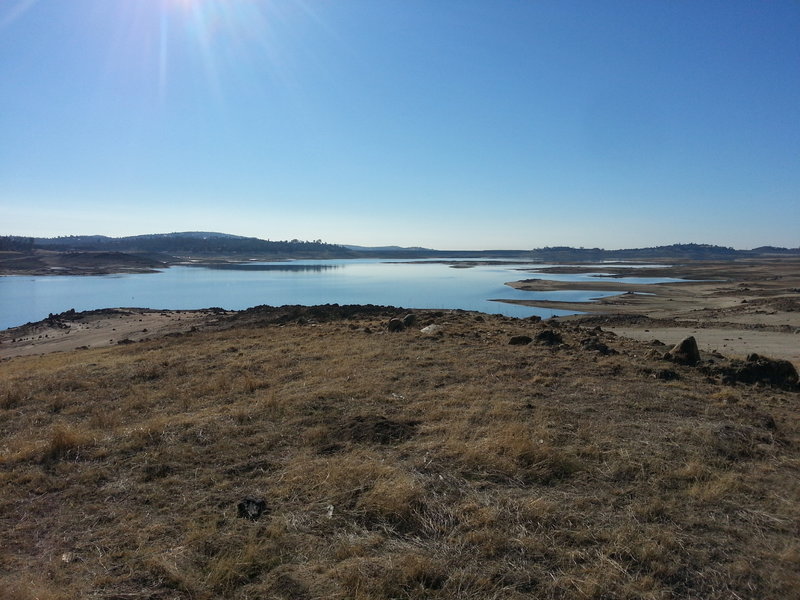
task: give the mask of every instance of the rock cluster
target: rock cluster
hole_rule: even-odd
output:
[[[390,319],[387,324],[388,331],[393,332],[398,332],[411,327],[416,324],[416,315],[410,313],[401,318],[395,317]]]

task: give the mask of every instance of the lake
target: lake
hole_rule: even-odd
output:
[[[532,274],[528,271],[549,265],[485,265],[466,268],[453,268],[448,265],[429,261],[393,262],[377,259],[355,260],[310,260],[262,263],[250,262],[237,266],[227,265],[223,268],[175,266],[156,273],[89,276],[0,276],[0,329],[16,326],[73,308],[78,311],[112,307],[132,307],[166,309],[197,309],[215,306],[237,310],[263,304],[272,305],[296,304],[311,305],[331,303],[393,305],[407,308],[464,309],[517,317],[566,315],[574,312],[535,308],[493,301],[497,299],[543,299],[563,301],[583,301],[612,294],[604,292],[563,291],[549,292],[532,292],[515,290],[504,283],[534,277],[545,279],[577,281],[597,280],[589,274]],[[671,280],[660,278],[604,278],[605,282],[656,283]]]

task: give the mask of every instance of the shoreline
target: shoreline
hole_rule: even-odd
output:
[[[505,302],[541,308],[568,310],[584,313],[557,319],[561,321],[598,325],[623,336],[644,341],[658,340],[672,344],[688,335],[694,335],[701,349],[743,357],[752,352],[787,359],[800,366],[800,259],[755,261],[701,262],[652,268],[603,268],[612,276],[649,276],[682,279],[686,281],[649,284],[633,284],[601,281],[557,281],[532,278],[506,283],[514,289],[543,292],[570,290],[619,292],[587,302],[565,302],[546,300],[500,300]],[[558,266],[542,269],[539,273],[587,273],[598,270],[579,266]]]
[[[695,335],[701,349],[742,357],[752,352],[789,360],[800,367],[800,259],[779,259],[689,263],[656,267],[604,266],[602,272],[614,277],[633,276],[667,277],[685,281],[648,284],[636,284],[604,281],[601,275],[597,281],[554,281],[534,277],[543,273],[596,273],[597,266],[560,265],[519,271],[535,276],[506,284],[515,289],[546,292],[568,290],[617,292],[588,302],[496,299],[501,302],[541,308],[575,311],[581,314],[553,318],[557,321],[598,326],[631,339],[674,343],[687,335]],[[75,320],[47,319],[0,331],[0,358],[115,345],[189,332],[194,328],[215,327],[221,314],[231,315],[247,311],[224,311],[220,309],[166,310],[143,308],[116,308],[88,311]]]

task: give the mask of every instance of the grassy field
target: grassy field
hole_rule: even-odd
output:
[[[329,320],[311,317],[231,321],[228,328],[112,347],[5,360],[0,365],[0,587],[8,600],[171,598],[481,598],[790,598],[800,589],[800,442],[797,391],[762,385],[724,385],[700,369],[659,361],[653,346],[581,327],[466,313],[416,312],[417,326],[393,334],[386,331],[387,314],[369,311]],[[508,345],[512,335],[536,336],[548,328],[562,336],[563,344]],[[258,519],[242,518],[236,505],[246,498],[265,501]],[[430,323],[441,327],[434,335],[419,332]],[[603,355],[602,343],[618,353]]]

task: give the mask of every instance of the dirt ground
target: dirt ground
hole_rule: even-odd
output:
[[[257,307],[239,312],[161,313],[123,309],[53,316],[49,330],[71,328],[70,341],[87,336],[108,347],[5,359],[0,365],[0,593],[2,600],[140,599],[167,600],[255,599],[420,600],[603,600],[776,600],[796,597],[800,584],[800,425],[798,384],[782,364],[738,363],[712,355],[693,366],[666,359],[653,345],[618,336],[600,326],[454,311],[411,310],[371,306]],[[119,346],[113,340],[158,334],[168,336]],[[409,324],[403,330],[388,330],[396,317]]]

